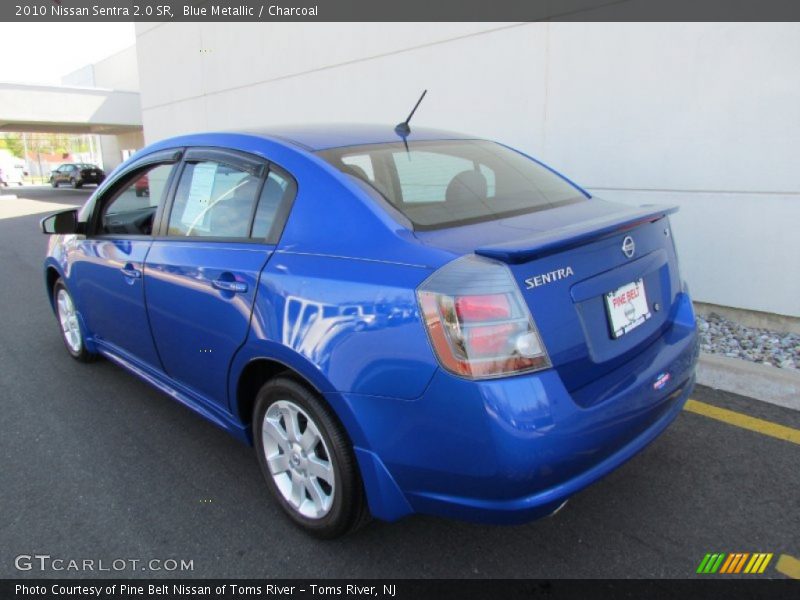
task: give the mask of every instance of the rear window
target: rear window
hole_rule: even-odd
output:
[[[362,180],[374,188],[396,209],[412,222],[416,230],[435,229],[498,219],[547,209],[585,200],[586,196],[576,187],[544,166],[516,152],[496,143],[479,140],[456,140],[448,141],[410,142],[407,150],[402,142],[329,149],[318,154],[340,170]]]

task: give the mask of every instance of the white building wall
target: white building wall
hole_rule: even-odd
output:
[[[129,92],[138,92],[139,88],[138,66],[136,46],[133,45],[95,63],[81,68],[62,77],[63,85]],[[123,151],[139,149],[144,145],[144,139],[141,130],[117,135],[97,135],[101,167],[109,171],[118,165],[123,161]],[[140,112],[137,108],[137,118]]]
[[[136,47],[133,45],[95,63],[80,68],[62,77],[62,84],[70,86],[91,87],[122,91],[139,91],[138,65]]]
[[[90,64],[65,75],[61,79],[61,85],[79,87],[95,87],[94,78],[94,70],[93,65]]]
[[[800,237],[794,232],[800,219],[800,171],[794,145],[800,140],[800,24],[730,24],[491,23],[423,24],[228,24],[137,24],[137,44],[145,137],[148,142],[179,133],[295,122],[356,121],[395,123],[403,119],[424,87],[430,90],[413,123],[464,131],[506,142],[539,157],[601,197],[629,203],[677,203],[682,211],[673,219],[683,272],[697,301],[800,317]]]
[[[139,91],[139,82],[136,46],[130,46],[98,62],[93,65],[95,84],[98,87],[118,90]]]

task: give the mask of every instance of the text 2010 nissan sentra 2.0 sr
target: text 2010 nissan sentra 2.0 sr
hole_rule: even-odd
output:
[[[197,134],[166,140],[143,149],[114,171],[80,210],[66,211],[42,220],[44,232],[53,233],[45,266],[47,287],[69,354],[84,362],[100,354],[128,369],[239,438],[254,444],[268,486],[291,520],[318,536],[331,537],[350,531],[372,516],[391,521],[414,512],[493,522],[518,522],[553,513],[574,493],[621,465],[662,432],[680,411],[693,386],[697,339],[692,304],[681,280],[666,207],[631,207],[596,199],[545,165],[499,143],[439,131],[417,130],[400,139],[390,127],[348,126],[242,133]],[[145,177],[149,194],[136,193]]]

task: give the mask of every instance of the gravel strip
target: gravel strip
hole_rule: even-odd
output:
[[[773,366],[781,368],[796,369],[800,368],[800,335],[792,333],[783,333],[765,329],[747,327],[711,312],[706,318],[697,316],[698,330],[700,335],[701,351]]]

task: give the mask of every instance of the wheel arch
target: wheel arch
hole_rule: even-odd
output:
[[[249,426],[252,421],[252,414],[256,397],[260,388],[268,381],[280,375],[284,374],[293,378],[304,384],[309,385],[308,381],[298,376],[298,374],[279,361],[273,360],[263,357],[253,359],[247,363],[238,378],[236,385],[235,406],[235,414],[243,425]]]
[[[252,415],[258,390],[273,377],[286,376],[291,378],[315,392],[323,403],[330,408],[335,419],[340,423],[352,447],[366,496],[370,512],[375,517],[387,521],[395,521],[413,512],[406,498],[391,475],[378,457],[372,452],[364,448],[364,434],[344,396],[336,391],[323,391],[324,385],[317,384],[311,380],[317,378],[308,375],[280,360],[260,355],[251,358],[243,367],[235,383],[235,393],[232,397],[233,413],[244,426],[243,430],[249,443],[253,445],[252,432]],[[316,371],[318,377],[322,376]]]
[[[239,364],[239,368],[235,368],[231,371],[237,374],[230,385],[231,411],[243,426],[251,443],[251,431],[252,415],[256,397],[261,387],[268,381],[278,376],[286,376],[309,388],[326,404],[342,426],[352,445],[357,446],[363,441],[363,434],[349,407],[343,398],[324,377],[322,373],[308,365],[304,365],[301,360],[287,360],[262,350],[262,352],[250,354],[245,360],[240,353],[234,361],[234,365]]]
[[[54,287],[57,280],[63,276],[56,267],[51,264],[46,266],[45,271],[45,276],[46,288],[51,307],[55,311],[54,293]]]

